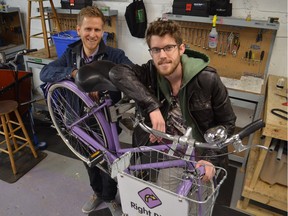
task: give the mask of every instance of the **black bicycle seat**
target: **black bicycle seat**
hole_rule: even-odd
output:
[[[77,73],[75,79],[75,83],[79,89],[85,92],[102,91],[119,91],[112,83],[109,79],[109,70],[116,65],[113,62],[104,60],[99,60],[101,61],[95,61],[89,64],[87,64],[81,67],[80,68]]]

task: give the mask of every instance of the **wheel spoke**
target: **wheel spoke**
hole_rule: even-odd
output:
[[[55,84],[50,87],[48,96],[47,98],[49,113],[58,133],[61,137],[64,142],[74,154],[86,163],[89,157],[96,149],[90,145],[90,144],[75,136],[71,128],[77,120],[77,127],[81,128],[85,133],[93,138],[97,142],[107,147],[107,140],[106,135],[96,114],[88,116],[86,114],[87,107],[89,107],[87,104],[87,100],[92,100],[88,96],[83,98],[83,93],[80,97],[80,93],[76,90],[65,84],[65,81],[64,84]],[[82,119],[85,115],[86,117]]]

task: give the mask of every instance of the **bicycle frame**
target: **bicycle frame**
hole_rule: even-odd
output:
[[[80,139],[89,146],[91,146],[96,150],[102,151],[106,153],[111,163],[120,156],[127,152],[139,153],[152,148],[156,150],[162,151],[169,150],[172,144],[165,144],[146,147],[145,146],[134,148],[121,148],[120,146],[119,137],[117,129],[117,126],[115,122],[108,122],[107,117],[108,119],[108,109],[112,104],[112,100],[109,98],[105,98],[103,102],[99,105],[92,101],[86,93],[81,92],[82,94],[82,99],[91,107],[88,107],[88,112],[82,116],[76,121],[65,126],[70,129],[72,133]],[[102,146],[97,140],[93,139],[86,133],[82,129],[77,126],[80,122],[93,115],[96,115],[102,123],[105,132],[110,139],[108,141],[108,149]],[[76,91],[80,91],[73,82],[69,81],[61,81],[62,85],[67,85],[71,87]],[[190,160],[196,160],[192,153]],[[110,153],[115,151],[116,154]]]

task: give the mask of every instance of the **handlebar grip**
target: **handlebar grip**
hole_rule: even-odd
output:
[[[243,128],[238,134],[240,139],[242,139],[247,136],[256,131],[266,126],[265,125],[265,124],[263,120],[262,119],[258,119],[260,120],[255,121],[248,125]]]
[[[37,51],[39,49],[25,49],[24,51],[24,55],[25,54]]]

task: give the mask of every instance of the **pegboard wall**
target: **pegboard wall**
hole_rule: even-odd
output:
[[[239,79],[244,75],[250,75],[258,77],[264,77],[268,60],[270,49],[274,40],[274,30],[257,28],[246,27],[216,24],[216,29],[218,33],[218,41],[216,49],[210,49],[208,46],[208,37],[212,27],[212,23],[204,23],[185,21],[176,21],[180,24],[184,42],[187,48],[199,51],[208,55],[211,61],[210,66],[215,67],[220,75],[221,76],[230,78]]]

